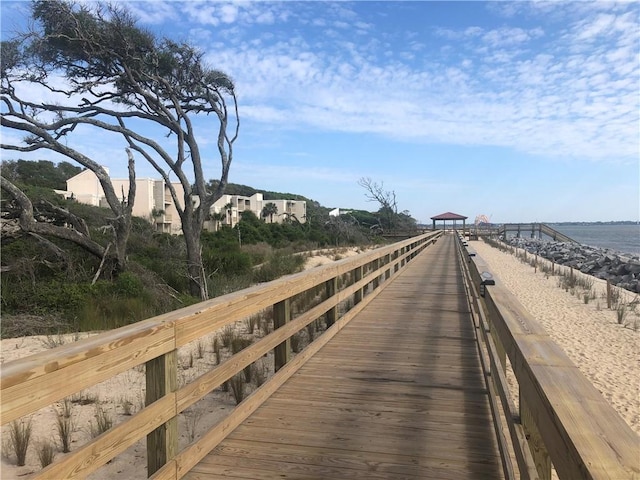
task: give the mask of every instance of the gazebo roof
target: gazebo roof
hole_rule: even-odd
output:
[[[445,212],[447,213],[442,213],[442,214],[431,217],[432,220],[465,220],[469,217],[463,216],[455,213],[449,212]]]

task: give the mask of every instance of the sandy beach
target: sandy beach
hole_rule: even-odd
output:
[[[606,300],[601,299],[606,285],[601,281],[595,281],[596,298],[587,304],[580,298],[565,291],[558,286],[557,277],[546,275],[523,263],[511,254],[504,253],[481,242],[472,242],[472,246],[485,261],[498,281],[514,293],[529,312],[534,316],[634,430],[640,434],[640,334],[632,325],[638,314],[631,312],[628,316],[626,325],[617,324],[615,311],[606,309]],[[117,424],[140,409],[143,403],[144,379],[143,368],[137,368],[124,373],[71,398],[69,403],[75,425],[71,447],[73,451],[91,439],[90,431],[98,406],[109,413]],[[236,404],[230,394],[217,389],[189,410],[179,420],[180,442],[181,447],[213,425]],[[139,442],[89,477],[97,480],[146,478],[145,442]],[[183,384],[215,366],[212,337],[179,350],[179,382]],[[52,342],[74,340],[75,336],[55,337],[38,336],[1,340],[1,359],[2,363],[50,348]],[[29,478],[41,469],[34,447],[28,454],[26,467],[16,467],[14,458],[8,446],[8,428],[2,428],[2,479]],[[31,440],[33,445],[57,438],[56,411],[61,411],[65,405],[61,402],[43,409],[31,416],[33,433]],[[352,248],[317,252],[307,258],[305,268],[311,268],[360,253],[362,249]],[[265,377],[272,373],[273,358],[264,357],[261,368]],[[250,335],[245,322],[239,322],[234,328],[243,335]],[[56,459],[64,455],[56,450]],[[629,294],[626,301],[633,301],[633,296]]]
[[[586,305],[581,291],[576,291],[573,295],[559,286],[558,277],[547,274],[524,263],[515,256],[492,247],[481,241],[474,241],[469,244],[485,262],[496,280],[511,291],[554,340],[562,347],[569,357],[635,431],[640,434],[640,336],[638,311],[629,310],[622,325],[617,322],[617,311],[607,309],[605,280],[594,279],[593,298]],[[631,303],[637,295],[621,290],[622,300]]]

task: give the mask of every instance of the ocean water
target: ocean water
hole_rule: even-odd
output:
[[[559,225],[549,224],[549,226],[560,232],[581,243],[581,244],[604,248],[608,248],[618,252],[634,255],[640,255],[640,224],[609,225],[603,224],[575,225]]]

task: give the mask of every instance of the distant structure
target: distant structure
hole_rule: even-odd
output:
[[[443,221],[443,230],[446,229],[446,221],[453,221],[452,226],[455,231],[456,227],[456,222],[462,220],[462,226],[463,232],[465,229],[465,224],[468,217],[451,212],[447,212],[431,217],[433,224],[433,230],[435,230],[437,221]]]
[[[481,215],[476,216],[475,221],[476,222],[474,222],[476,226],[483,224],[490,224],[490,219],[485,215],[481,214]]]
[[[338,217],[341,215],[346,214],[351,212],[352,210],[341,209],[339,208],[335,208],[329,212],[329,216]]]
[[[133,215],[150,221],[157,231],[173,234],[181,234],[181,222],[169,188],[163,180],[157,180],[146,178],[136,178],[136,195],[132,211]],[[101,207],[108,208],[104,192],[97,177],[93,171],[89,170],[84,171],[67,180],[67,191],[62,193],[68,198],[73,198],[80,203]],[[129,190],[129,179],[111,179],[116,195]],[[177,194],[178,199],[181,203],[184,198],[184,192],[181,182],[171,183]]]
[[[264,200],[262,193],[255,193],[250,197],[235,195],[223,195],[219,200],[215,202],[211,208],[211,216],[212,220],[205,222],[205,226],[208,230],[217,231],[220,225],[224,225],[234,227],[240,220],[243,212],[250,211],[255,214],[258,218],[262,218],[267,222],[278,223],[283,223],[287,221],[297,221],[300,223],[306,223],[306,201],[282,199],[276,199]],[[276,207],[276,213],[263,218],[262,213],[264,208],[267,204],[274,204]]]
[[[205,221],[204,228],[215,232],[223,225],[234,227],[240,220],[243,212],[250,211],[265,221],[276,223],[291,221],[306,222],[306,201],[282,199],[264,200],[262,193],[257,193],[249,197],[234,195],[223,195],[210,209],[210,219]],[[132,212],[134,216],[141,217],[152,223],[157,231],[173,234],[181,234],[181,220],[168,187],[163,180],[157,180],[146,178],[136,178],[136,195]],[[80,203],[101,207],[108,207],[103,189],[94,172],[90,170],[86,170],[67,180],[67,191],[59,192],[67,198],[73,198]],[[129,187],[129,179],[111,179],[115,192],[127,192]],[[181,182],[171,183],[175,190],[178,202],[181,207],[184,200],[184,192]],[[268,204],[274,204],[277,212],[267,217],[262,217],[263,208]],[[191,197],[196,207],[200,199],[196,196]]]

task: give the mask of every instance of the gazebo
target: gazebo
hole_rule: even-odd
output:
[[[446,221],[450,220],[453,221],[453,229],[456,230],[456,223],[458,220],[462,220],[462,228],[464,233],[465,227],[467,217],[451,212],[447,212],[431,217],[433,224],[433,230],[437,229],[436,228],[436,221],[443,221],[443,230],[446,229]]]

